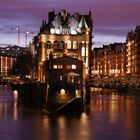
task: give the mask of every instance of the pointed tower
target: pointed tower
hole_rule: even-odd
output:
[[[81,33],[85,33],[88,28],[87,22],[86,21],[84,15],[82,15],[81,19],[78,25],[78,28]]]

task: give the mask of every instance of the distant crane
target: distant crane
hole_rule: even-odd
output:
[[[25,34],[25,47],[28,47],[28,35],[31,35],[33,41],[33,39],[34,33],[32,32],[26,31]]]
[[[18,40],[17,43],[19,47],[20,45],[20,28],[18,27],[16,28],[18,35]]]
[[[35,32],[31,32],[27,30],[23,30],[25,29],[21,30],[21,29],[18,25],[16,28],[11,28],[12,31],[16,31],[17,35],[17,45],[20,46],[21,44],[20,40],[21,36],[21,34],[24,34],[25,36],[25,47],[28,47],[28,35],[31,35],[33,41],[34,33]]]
[[[29,31],[26,31],[25,34],[25,47],[27,47],[27,43],[28,39],[27,36],[28,38]]]

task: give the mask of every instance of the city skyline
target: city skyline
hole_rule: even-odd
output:
[[[23,46],[26,44],[26,37],[25,32],[27,31],[31,32],[28,35],[28,41],[31,41],[32,35],[36,35],[41,24],[42,19],[47,19],[48,12],[53,10],[57,12],[65,8],[68,12],[73,13],[78,12],[82,12],[87,15],[89,11],[91,11],[93,20],[93,34],[94,38],[93,40],[95,48],[103,45],[101,44],[107,44],[115,42],[125,42],[127,33],[131,30],[136,26],[140,24],[139,14],[140,10],[139,8],[140,2],[139,0],[127,0],[119,1],[121,0],[116,1],[108,0],[100,1],[102,0],[86,0],[88,1],[80,0],[43,0],[23,0],[25,1],[17,0],[9,1],[11,0],[0,1],[0,44],[13,44],[18,45],[18,36],[16,28],[19,27],[20,29],[20,45]]]

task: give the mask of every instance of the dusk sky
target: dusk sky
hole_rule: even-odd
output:
[[[93,46],[102,46],[98,44],[104,44],[116,42],[125,42],[126,38],[126,34],[131,30],[134,30],[135,27],[140,24],[140,0],[0,0],[0,44],[13,44],[17,45],[17,33],[16,28],[18,25],[21,31],[21,36],[20,43],[23,47],[25,43],[25,33],[27,29],[30,32],[34,32],[34,34],[37,34],[43,18],[47,19],[48,12],[53,10],[53,8],[56,12],[56,13],[60,11],[61,9],[65,9],[69,12],[73,14],[75,12],[85,13],[86,14],[91,10],[94,23],[94,28],[93,26],[94,33],[93,31],[94,35],[93,42],[96,44]],[[31,39],[31,35],[29,33],[28,37],[28,41],[32,40]]]

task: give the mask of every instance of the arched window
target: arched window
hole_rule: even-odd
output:
[[[73,49],[77,49],[77,42],[75,40],[73,43]]]
[[[67,49],[71,49],[71,41],[68,41],[67,44]]]
[[[86,45],[84,41],[82,41],[81,46],[81,55],[84,56],[85,56],[85,46],[86,48],[85,44]]]
[[[66,48],[65,47],[65,44],[63,40],[62,42],[61,40],[59,48],[62,49]]]
[[[51,48],[51,42],[49,41],[48,40],[46,45],[47,49],[49,48]]]
[[[54,41],[54,45],[53,43],[54,49],[58,49],[59,48],[59,44],[58,41]]]

